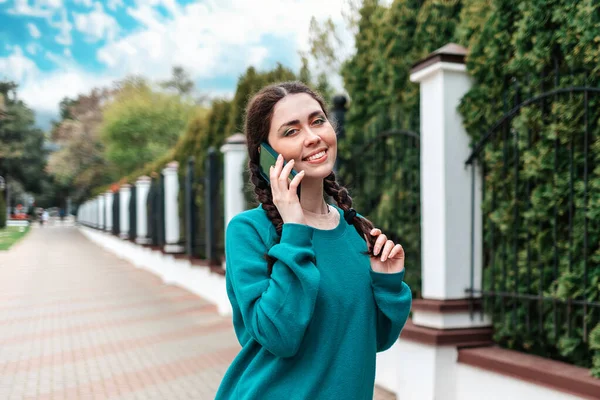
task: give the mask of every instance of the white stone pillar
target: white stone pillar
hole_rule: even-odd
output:
[[[98,216],[99,220],[98,227],[100,229],[105,229],[105,215],[104,194],[100,194],[102,195],[97,196],[98,210]]]
[[[120,238],[127,239],[129,235],[129,205],[131,193],[131,185],[127,184],[123,184],[120,188],[119,193],[119,214],[120,234]]]
[[[450,43],[428,57],[428,62],[422,62],[412,70],[411,81],[420,83],[421,125],[421,172],[422,266],[422,298],[443,300],[452,299],[462,299],[469,296],[464,292],[470,285],[471,263],[471,188],[472,182],[471,169],[464,166],[470,154],[470,139],[463,126],[462,119],[457,109],[461,99],[470,88],[472,84],[464,62],[465,48]],[[481,271],[481,178],[478,169],[476,175],[475,222],[475,282],[479,282]]]
[[[137,179],[136,184],[136,224],[137,222],[136,231],[137,237],[136,242],[140,244],[147,244],[151,242],[150,238],[147,237],[148,232],[147,217],[147,198],[151,184],[151,178],[147,176],[142,176]]]
[[[224,195],[225,205],[224,209],[225,227],[226,228],[230,220],[236,215],[244,211],[246,207],[243,190],[244,186],[243,175],[247,154],[246,139],[243,134],[238,133],[229,137],[220,149],[224,156]]]
[[[96,199],[92,199],[91,202],[92,223],[94,228],[98,228],[99,224],[98,211],[98,200]]]
[[[183,252],[184,248],[179,244],[180,236],[179,211],[178,199],[179,191],[179,180],[177,172],[179,164],[175,161],[168,164],[163,170],[164,180],[164,190],[165,230],[165,245],[164,249],[166,253],[176,253]]]
[[[476,313],[471,319],[467,289],[471,287],[472,184],[471,167],[466,167],[465,162],[470,154],[470,139],[463,126],[462,119],[457,109],[462,98],[472,85],[465,63],[466,48],[453,44],[448,44],[414,65],[409,79],[420,84],[420,147],[421,217],[421,243],[422,299],[413,300],[411,321],[407,323],[395,348],[397,356],[390,365],[396,378],[395,386],[397,398],[431,400],[440,399],[457,400],[457,348],[491,344],[492,329],[488,327],[490,321]],[[475,170],[474,275],[477,289],[481,274],[481,182],[479,170]],[[409,365],[400,361],[405,359],[419,360]],[[384,367],[378,363],[378,371]],[[407,275],[411,271],[407,265]]]
[[[105,230],[110,232],[112,230],[113,220],[113,211],[112,213],[113,201],[114,196],[111,190],[108,191],[106,191],[105,196],[105,217],[106,219]]]

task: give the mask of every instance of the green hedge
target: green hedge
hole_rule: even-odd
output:
[[[600,144],[598,124],[600,96],[591,96],[589,105],[588,206],[588,282],[585,291],[583,283],[584,255],[584,184],[583,180],[584,150],[584,117],[583,94],[565,94],[524,108],[484,149],[486,197],[483,201],[485,257],[485,285],[487,289],[547,296],[565,300],[569,298],[600,302],[600,227],[597,222],[600,216]],[[600,55],[597,32],[600,21],[600,6],[591,2],[549,1],[493,1],[489,18],[467,38],[471,46],[467,66],[475,84],[463,99],[460,109],[467,130],[476,142],[508,108],[515,104],[517,91],[522,100],[557,86],[582,85],[599,87],[598,62]],[[598,311],[590,307],[585,316],[581,306],[558,305],[555,315],[553,302],[497,301],[487,305],[493,316],[496,341],[504,346],[591,368],[594,375],[600,377],[600,329]],[[572,220],[569,224],[571,168],[574,175]],[[518,185],[515,189],[515,165],[518,148]],[[589,326],[586,333],[583,329],[584,318]],[[502,95],[507,89],[506,106]],[[517,89],[512,77],[520,82]],[[556,64],[560,75],[553,73]]]

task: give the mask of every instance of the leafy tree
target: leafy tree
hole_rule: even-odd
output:
[[[47,170],[52,176],[56,187],[65,197],[69,194],[76,203],[89,195],[92,188],[96,186],[109,183],[114,177],[114,169],[106,159],[104,146],[100,139],[100,126],[103,120],[102,106],[104,102],[108,101],[114,93],[107,89],[94,89],[88,94],[79,96],[75,99],[64,98],[60,105],[62,120],[53,127],[51,134],[51,140],[60,147],[49,156]]]
[[[161,87],[168,89],[174,89],[178,94],[182,96],[186,95],[190,95],[194,88],[194,84],[190,77],[188,72],[184,70],[184,68],[180,66],[174,66],[172,70],[172,76],[170,80],[165,81],[161,83]]]
[[[41,190],[40,182],[45,178],[44,169],[45,165],[44,136],[43,132],[35,127],[34,113],[23,101],[19,99],[17,93],[18,85],[9,81],[0,81],[0,93],[4,100],[4,115],[0,122],[0,163],[0,175],[7,179],[19,182],[26,191],[37,193]]]
[[[184,100],[178,95],[167,94],[153,91],[143,79],[133,78],[121,83],[117,92],[104,109],[104,118],[100,129],[102,141],[106,147],[106,158],[114,164],[119,176],[124,176],[150,162],[159,158],[175,145],[183,129],[193,107],[191,103]]]

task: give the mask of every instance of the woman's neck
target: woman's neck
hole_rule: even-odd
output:
[[[311,179],[304,178],[301,183],[301,189],[300,204],[303,209],[316,214],[326,214],[328,211],[327,205],[324,200],[323,185],[323,178]]]

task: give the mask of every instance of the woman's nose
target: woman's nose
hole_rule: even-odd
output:
[[[307,141],[307,145],[320,142],[321,140],[320,136],[319,136],[311,131],[309,129],[308,134]]]

